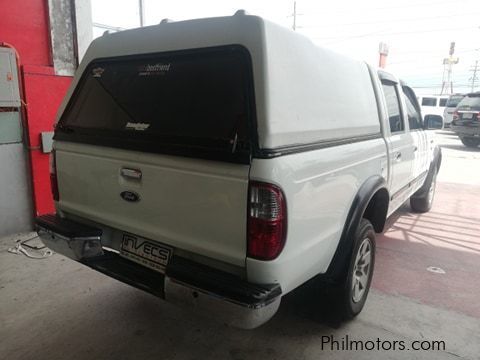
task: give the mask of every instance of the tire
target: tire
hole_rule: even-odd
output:
[[[338,290],[335,295],[335,301],[339,306],[339,316],[344,320],[351,320],[361,312],[365,304],[371,284],[375,261],[375,250],[376,246],[375,239],[375,232],[371,222],[363,218],[358,227],[353,240],[353,250],[349,261],[347,264],[348,268],[344,276],[339,285]]]
[[[410,204],[411,208],[414,212],[421,213],[429,212],[433,204],[436,186],[436,182],[438,170],[437,169],[437,164],[430,171],[424,185],[414,194],[410,198]]]
[[[471,137],[462,137],[460,139],[465,146],[468,147],[476,148],[477,147],[480,145],[480,139]]]

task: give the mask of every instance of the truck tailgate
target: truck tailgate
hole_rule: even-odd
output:
[[[131,151],[113,148],[58,141],[56,141],[56,159],[60,198],[58,205],[59,209],[126,232],[134,234],[178,248],[239,266],[244,266],[246,254],[246,226],[249,165],[222,162]],[[141,179],[136,179],[122,175],[121,169],[133,169],[141,172]],[[138,201],[126,201],[120,194],[125,191],[133,192],[139,196]]]

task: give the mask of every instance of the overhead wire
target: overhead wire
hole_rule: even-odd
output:
[[[366,6],[365,9],[367,11],[388,10],[395,9],[399,9],[410,8],[415,7],[415,8],[433,5],[437,6],[441,5],[442,6],[448,4],[457,4],[461,2],[457,0],[452,0],[450,1],[446,1],[440,2],[438,1],[426,3],[417,2],[409,4],[395,5],[394,6],[372,7]],[[317,13],[325,14],[325,11],[322,9],[301,9],[305,12],[307,11],[313,14]],[[335,12],[341,14],[349,13],[348,10],[343,10],[343,9]],[[352,10],[350,13],[354,13]]]
[[[297,26],[297,28],[311,29],[315,28],[332,27],[344,26],[363,25],[371,25],[384,23],[401,22],[410,22],[430,20],[445,18],[459,17],[468,16],[476,16],[480,15],[480,13],[473,13],[469,12],[471,13],[444,15],[429,17],[410,18],[404,19],[395,19],[375,21],[356,22],[346,23],[339,23],[324,25],[315,25]]]
[[[392,36],[410,34],[430,33],[437,32],[445,32],[450,31],[465,30],[477,28],[474,26],[470,26],[468,27],[446,28],[438,29],[418,30],[408,31],[390,32],[386,32],[380,31],[372,33],[357,35],[348,36],[342,37],[344,36],[332,37],[312,37],[312,39],[323,40],[331,40],[338,39],[343,40],[353,39],[375,35],[381,35]]]

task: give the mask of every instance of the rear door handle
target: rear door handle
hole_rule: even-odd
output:
[[[414,146],[413,150],[415,153],[418,149],[418,147],[416,146]]]
[[[402,153],[401,152],[397,152],[395,155],[395,159],[396,161],[400,161],[402,156]]]

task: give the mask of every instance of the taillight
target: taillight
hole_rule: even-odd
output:
[[[452,120],[457,120],[459,119],[459,115],[457,111],[456,110],[453,114]]]
[[[56,157],[55,150],[51,150],[53,151],[50,154],[50,175],[51,189],[54,201],[58,201],[59,199],[58,183],[57,179],[56,162]]]
[[[480,113],[477,113],[477,120],[480,121]]]
[[[285,197],[282,191],[279,187],[268,183],[258,182],[250,182],[249,187],[248,219],[247,240],[248,256],[254,258],[262,260],[273,260],[280,254],[283,249],[285,242],[287,230],[287,217]]]

